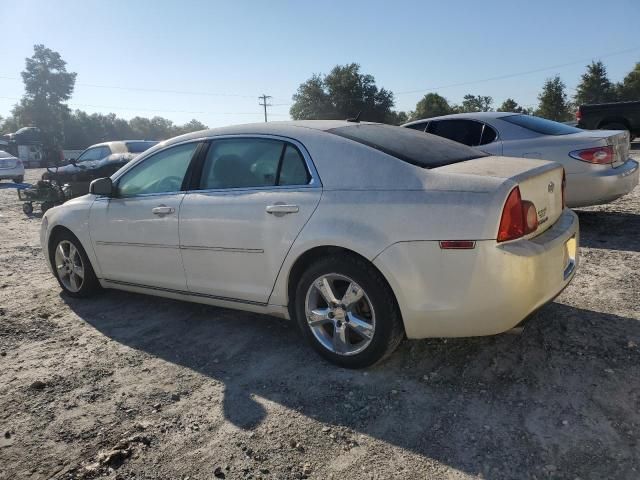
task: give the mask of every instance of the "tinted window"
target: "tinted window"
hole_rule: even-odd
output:
[[[484,156],[486,155],[468,147],[433,135],[429,135],[407,128],[376,124],[355,124],[331,129],[327,132],[341,136],[376,149],[409,163],[425,168],[433,168]]]
[[[297,149],[288,143],[276,140],[256,138],[240,138],[217,140],[212,142],[204,163],[200,185],[200,189],[218,189],[275,186],[280,175],[279,185],[300,185],[308,183],[309,177],[303,159]],[[282,160],[282,165],[279,169]]]
[[[408,128],[424,132],[426,128],[428,122],[422,122],[418,123],[409,125],[405,125],[406,128]]]
[[[480,144],[483,124],[474,121],[458,119],[445,120],[431,121],[428,132],[470,146],[476,146]]]
[[[189,143],[164,150],[147,158],[127,172],[118,180],[118,191],[120,196],[129,196],[143,194],[171,192],[180,191],[184,177],[191,159],[199,143]]]
[[[484,145],[488,144],[492,142],[496,139],[497,135],[496,131],[493,128],[486,124],[483,124],[483,126],[481,138],[480,145]]]
[[[141,141],[139,142],[127,142],[126,145],[128,152],[133,153],[140,153],[145,151],[158,143],[153,141]]]
[[[568,125],[534,116],[518,114],[499,117],[502,120],[514,124],[532,131],[546,135],[564,135],[581,132],[582,130]]]

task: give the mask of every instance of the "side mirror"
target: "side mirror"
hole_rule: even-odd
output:
[[[113,184],[111,178],[107,177],[105,178],[101,178],[94,180],[90,183],[89,190],[91,194],[103,196],[112,197],[114,193],[114,189]]]

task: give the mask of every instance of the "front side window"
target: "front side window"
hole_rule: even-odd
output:
[[[104,147],[95,147],[87,150],[80,155],[77,160],[78,163],[86,161],[93,161],[101,159],[110,154],[111,153],[104,153]]]
[[[181,190],[182,184],[191,159],[198,145],[197,142],[175,146],[154,154],[135,166],[124,174],[118,181],[118,194],[122,197],[145,194],[177,192]]]
[[[284,141],[260,138],[219,139],[212,142],[207,153],[203,166],[199,189],[215,189],[263,187],[281,185],[303,185],[308,183],[310,178],[303,159],[296,147]]]

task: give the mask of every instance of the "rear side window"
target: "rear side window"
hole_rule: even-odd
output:
[[[425,134],[412,129],[380,124],[355,124],[326,130],[328,132],[371,147],[408,163],[425,168],[434,168],[485,156],[485,154],[466,146],[437,136]]]
[[[289,143],[277,140],[259,138],[218,139],[211,143],[204,162],[200,184],[200,189],[217,189],[263,187],[282,185],[304,185],[309,183],[310,177],[303,158],[298,149]]]
[[[481,140],[479,145],[484,145],[488,144],[492,142],[497,138],[497,134],[495,130],[487,124],[483,124],[482,131]]]
[[[417,123],[409,125],[405,125],[405,128],[408,128],[424,132],[427,126],[428,122],[419,122],[421,123]]]
[[[158,143],[153,141],[140,141],[138,142],[127,142],[126,145],[128,152],[133,153],[141,153],[145,151]]]
[[[456,119],[446,120],[432,121],[429,127],[429,132],[442,137],[470,146],[475,146],[479,145],[481,141],[483,124],[473,121]]]
[[[516,115],[509,115],[498,118],[503,121],[517,125],[540,134],[549,135],[564,135],[581,132],[581,130],[572,126],[549,120],[534,116],[518,114]]]

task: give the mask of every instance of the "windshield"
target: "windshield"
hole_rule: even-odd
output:
[[[157,141],[138,141],[136,142],[127,142],[126,145],[129,153],[141,153],[152,147],[158,143]]]
[[[581,132],[582,130],[565,124],[530,115],[516,114],[518,115],[510,115],[498,118],[504,121],[508,122],[538,133],[546,135],[564,135]]]
[[[441,137],[417,131],[412,129],[380,124],[355,124],[347,126],[330,129],[329,132],[371,147],[404,161],[420,167],[429,169],[464,161],[470,159],[483,157],[487,155],[465,145],[460,144]]]

